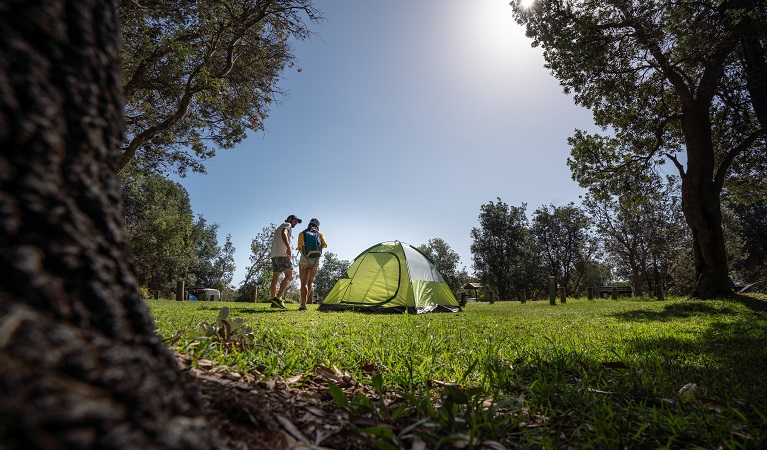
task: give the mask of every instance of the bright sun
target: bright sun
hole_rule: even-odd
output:
[[[530,7],[536,1],[534,0],[521,0],[521,6],[522,6],[526,8]]]

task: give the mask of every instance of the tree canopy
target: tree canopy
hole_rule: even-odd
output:
[[[123,180],[121,195],[124,211],[125,225],[139,286],[152,291],[174,292],[178,279],[183,279],[189,287],[208,287],[225,291],[229,289],[235,268],[233,255],[235,250],[228,235],[223,246],[218,243],[218,224],[208,224],[201,214],[194,220],[188,193],[181,185],[156,174],[149,174]]]
[[[172,292],[175,287],[176,280],[184,276],[188,267],[193,263],[194,249],[191,238],[193,215],[187,191],[180,185],[157,175],[147,175],[123,183],[121,194],[124,209],[125,225],[139,285],[154,291]]]
[[[212,0],[203,2],[180,0],[157,1],[137,0],[118,0],[122,39],[120,48],[125,106],[126,137],[116,169],[118,175],[129,167],[145,172],[177,172],[183,176],[187,170],[205,172],[203,161],[214,156],[217,149],[227,149],[242,141],[248,131],[263,130],[270,108],[280,94],[277,84],[283,71],[295,63],[290,39],[307,39],[311,34],[306,21],[318,22],[323,19],[310,0]]]
[[[220,226],[215,223],[209,225],[201,214],[192,225],[191,241],[194,246],[194,260],[187,272],[187,277],[192,286],[219,289],[223,293],[230,290],[235,268],[234,257],[235,249],[231,241],[231,235],[227,235],[223,245],[219,245],[217,234]]]
[[[497,197],[497,202],[490,201],[480,207],[479,227],[471,230],[472,243],[470,247],[476,276],[488,287],[495,290],[501,300],[511,299],[517,289],[528,287],[526,283],[535,283],[535,277],[528,277],[529,266],[532,262],[531,241],[527,218],[525,214],[526,206],[512,207]]]
[[[595,123],[608,132],[605,136],[577,131],[571,139],[572,157],[569,161],[575,179],[585,187],[616,171],[629,168],[641,170],[670,161],[679,173],[682,183],[682,204],[686,220],[692,232],[696,280],[693,295],[704,298],[730,294],[719,196],[726,182],[740,194],[763,197],[767,191],[764,175],[767,171],[764,130],[767,125],[767,61],[764,49],[767,36],[767,5],[761,0],[678,2],[617,0],[538,0],[530,7],[524,7],[519,0],[512,3],[516,21],[524,26],[534,46],[542,46],[547,67],[577,103],[592,110]]]
[[[590,235],[590,219],[581,208],[571,203],[560,208],[552,205],[539,207],[533,214],[532,233],[549,275],[554,276],[557,283],[565,288],[568,294],[576,292],[587,265],[595,250],[595,244]]]

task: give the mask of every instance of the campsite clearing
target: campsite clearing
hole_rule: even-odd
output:
[[[568,299],[567,304],[500,302],[493,304],[472,303],[458,314],[382,315],[347,312],[318,312],[313,304],[307,313],[272,311],[267,305],[226,303],[232,317],[240,317],[252,328],[253,344],[240,350],[214,339],[190,338],[201,321],[215,321],[220,305],[158,300],[149,302],[160,335],[171,338],[179,329],[187,329],[172,346],[195,364],[252,380],[286,380],[294,396],[325,379],[325,398],[332,398],[357,428],[366,428],[351,419],[363,417],[373,438],[398,448],[409,448],[420,438],[431,448],[459,439],[470,440],[475,448],[491,448],[494,441],[507,448],[691,448],[759,448],[767,445],[767,422],[764,412],[767,394],[767,302],[764,297],[740,297],[734,300],[687,301],[680,299],[657,301],[638,299],[602,300]],[[336,380],[349,401],[342,405],[328,380]]]

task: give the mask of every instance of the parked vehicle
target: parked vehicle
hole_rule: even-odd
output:
[[[190,290],[190,294],[196,297],[198,301],[221,301],[220,291],[216,289],[208,288],[194,288]]]

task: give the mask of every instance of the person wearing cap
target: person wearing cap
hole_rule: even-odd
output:
[[[298,235],[298,249],[300,253],[299,268],[299,275],[301,288],[300,293],[300,303],[299,310],[306,310],[307,301],[310,296],[313,289],[313,283],[319,268],[320,259],[319,255],[316,257],[309,257],[305,255],[305,235],[307,231],[316,231],[322,248],[327,248],[327,244],[324,236],[319,230],[319,220],[312,217],[306,229]]]
[[[272,279],[270,288],[271,302],[271,307],[276,308],[287,309],[283,301],[283,297],[287,288],[293,277],[292,253],[291,248],[292,230],[297,224],[302,223],[302,220],[296,216],[291,214],[287,218],[284,223],[277,227],[274,233],[271,250],[272,270]],[[284,275],[281,282],[280,281],[281,275]],[[279,283],[279,291],[277,288]]]

